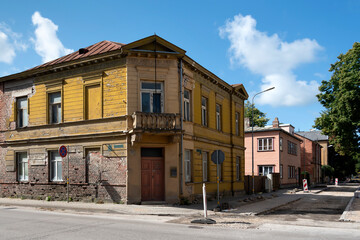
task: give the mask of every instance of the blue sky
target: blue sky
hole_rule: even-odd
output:
[[[360,1],[311,0],[297,1],[255,1],[155,1],[111,1],[107,0],[97,1],[24,1],[3,1],[0,10],[0,76],[23,71],[56,57],[103,40],[127,43],[146,37],[155,33],[187,51],[187,55],[230,84],[243,83],[251,98],[254,94],[274,85],[276,89],[255,97],[255,104],[272,120],[277,116],[282,123],[290,123],[298,130],[307,130],[311,129],[315,119],[323,109],[316,99],[317,88],[322,80],[328,80],[331,76],[328,70],[339,54],[347,52],[360,37],[359,25],[360,21]]]

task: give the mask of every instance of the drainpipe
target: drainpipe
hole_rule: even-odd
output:
[[[232,97],[233,93],[234,89],[230,94],[230,136],[231,154],[231,192],[234,197],[234,186],[233,186],[235,181],[234,180],[234,175],[233,171],[234,171],[233,167],[233,163],[234,159],[233,152],[234,147],[233,142],[233,120],[232,116],[233,113],[232,108],[233,110],[232,104],[233,106],[233,101]],[[240,115],[239,117],[239,122],[240,120]],[[236,164],[236,160],[235,158],[235,162]],[[240,133],[240,128],[239,131]]]
[[[183,89],[183,73],[182,62],[182,58],[180,58],[179,62],[180,82],[179,80],[180,96],[179,98],[180,102],[180,129],[181,131],[180,142],[179,151],[180,149],[179,160],[179,175],[180,181],[179,192],[181,197],[183,194]]]

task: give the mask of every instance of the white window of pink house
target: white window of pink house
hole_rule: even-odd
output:
[[[258,151],[272,151],[273,149],[273,138],[259,138],[258,141]]]
[[[259,175],[265,176],[274,172],[274,166],[269,166],[263,165],[265,166],[259,166]]]

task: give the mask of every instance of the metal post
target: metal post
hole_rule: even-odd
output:
[[[69,160],[69,144],[68,146],[67,161],[67,166],[68,164],[67,169],[67,201],[69,204],[69,165],[70,167]]]
[[[253,115],[254,105],[254,100],[255,96],[256,96],[267,91],[269,91],[275,88],[276,87],[272,87],[270,88],[255,94],[252,99],[252,110],[251,114],[252,128],[252,194],[255,194],[254,187],[254,119]]]

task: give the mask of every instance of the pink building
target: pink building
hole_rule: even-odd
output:
[[[309,174],[309,180],[311,181],[308,183],[313,185],[321,182],[321,157],[322,147],[320,144],[319,140],[328,136],[321,135],[319,131],[311,131],[309,132],[298,132],[294,134],[302,140],[301,147],[300,153],[301,151],[301,165],[304,170]]]
[[[301,139],[294,135],[294,127],[289,124],[279,124],[278,118],[275,118],[272,125],[263,127],[254,127],[254,152],[254,175],[266,175],[269,173],[280,173],[280,184],[283,186],[294,186],[300,184],[301,162],[300,149]],[[246,149],[245,154],[245,175],[252,175],[252,129],[248,124],[245,128],[245,145]]]

